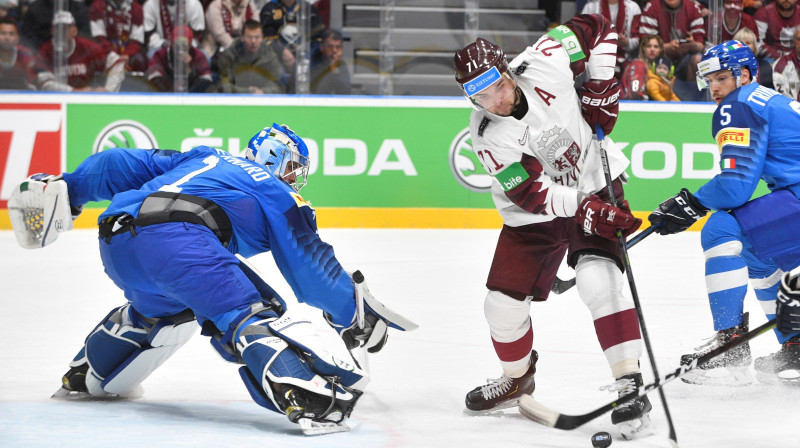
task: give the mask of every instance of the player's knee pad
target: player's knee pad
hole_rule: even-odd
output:
[[[484,314],[490,329],[493,339],[499,342],[505,342],[517,340],[526,334],[530,329],[530,298],[522,301],[513,298],[499,291],[490,290],[486,296],[484,304]]]
[[[124,395],[136,387],[177,350],[190,339],[197,329],[192,312],[188,310],[175,316],[153,319],[142,316],[129,305],[125,305],[112,310],[86,339],[84,346],[70,364],[71,369],[64,378],[64,386],[69,390],[84,391],[96,396],[104,396],[109,394]],[[81,378],[80,372],[85,372],[85,378]]]
[[[315,346],[314,338],[319,336],[309,321],[297,321],[288,316],[279,318],[273,310],[266,310],[248,317],[238,326],[234,338],[235,348],[245,366],[238,370],[253,400],[263,407],[286,415],[293,423],[304,418],[317,422],[342,422],[349,416],[362,392],[354,387],[365,375],[356,366],[345,361],[337,360],[325,350]]]
[[[579,258],[575,268],[576,274],[576,285],[580,298],[591,312],[594,319],[634,307],[632,301],[623,295],[624,285],[623,275],[615,261],[603,256],[595,254],[583,254]]]

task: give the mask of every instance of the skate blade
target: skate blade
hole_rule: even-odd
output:
[[[92,395],[87,392],[76,391],[72,391],[62,387],[55,391],[51,396],[52,399],[73,401],[114,401],[135,400],[142,397],[144,394],[144,389],[141,385],[137,385],[131,390],[120,395],[114,394],[109,394],[104,396]]]
[[[779,381],[783,384],[787,384],[793,386],[800,386],[800,370],[794,369],[789,369],[779,372],[777,375]]]
[[[753,383],[748,367],[723,367],[725,368],[705,369],[697,369],[687,372],[680,378],[684,383],[698,385],[724,386],[727,387],[740,387],[749,385]]]
[[[490,409],[482,410],[471,410],[467,408],[464,409],[464,415],[473,416],[492,416],[497,415],[502,416],[510,413],[504,411],[511,409],[516,409],[519,404],[519,399],[513,399],[508,401],[501,403],[494,407]]]
[[[649,435],[652,424],[648,413],[639,418],[627,421],[616,424],[619,430],[621,435],[624,440],[630,440],[643,435]]]
[[[299,424],[304,435],[311,436],[323,435],[342,432],[346,432],[350,430],[350,427],[344,422],[339,423],[314,421],[308,418],[301,418],[296,422]]]

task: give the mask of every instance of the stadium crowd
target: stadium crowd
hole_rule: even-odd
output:
[[[775,89],[785,95],[797,100],[800,93],[800,14],[797,0],[722,0],[722,10],[713,15],[706,0],[591,0],[576,2],[577,10],[583,13],[602,14],[616,25],[620,37],[617,70],[623,93],[623,99],[633,100],[680,101],[705,101],[704,94],[696,88],[697,63],[705,49],[722,42],[733,39],[751,47],[759,62],[758,83]]]
[[[68,11],[55,11],[54,0],[0,0],[0,90],[98,91],[175,91],[175,56],[184,61],[185,91],[260,94],[296,93],[295,62],[299,36],[297,20],[302,2],[309,1],[311,43],[308,87],[311,94],[351,94],[350,72],[343,54],[343,32],[330,27],[330,0],[185,0],[185,27],[176,26],[177,0],[64,0]],[[751,47],[759,60],[758,82],[797,100],[800,96],[800,18],[798,0],[723,0],[721,9],[714,18],[706,0],[578,0],[576,12],[605,15],[618,28],[619,44],[616,72],[622,86],[623,100],[706,101],[705,94],[696,88],[695,72],[702,52],[713,44],[734,38]],[[65,73],[56,76],[53,60],[57,45],[65,45]]]
[[[0,0],[0,89],[9,90],[173,92],[178,84],[174,79],[179,78],[188,93],[216,92],[258,94],[275,93],[296,93],[295,56],[300,38],[297,22],[304,0],[186,0],[181,11],[186,21],[178,20],[178,0],[84,0],[64,0],[64,9],[59,10],[54,0]],[[318,0],[308,5],[311,26],[308,87],[311,94],[349,94],[351,90],[350,74],[342,55],[343,34],[338,30],[329,28],[329,0]],[[54,58],[64,54],[63,72],[54,67]]]

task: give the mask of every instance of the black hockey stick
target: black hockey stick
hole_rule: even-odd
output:
[[[660,390],[665,384],[682,376],[686,373],[722,354],[751,340],[775,327],[777,319],[772,319],[764,324],[722,345],[695,359],[690,364],[683,364],[677,369],[663,377],[657,377],[654,382],[640,387],[636,390],[594,410],[585,414],[577,415],[562,414],[546,407],[539,403],[530,395],[525,395],[520,399],[519,406],[521,414],[530,419],[546,426],[564,430],[574,429],[632,400],[643,396],[656,389]]]
[[[556,294],[561,294],[572,288],[576,283],[576,278],[574,277],[568,280],[562,280],[556,276],[551,291]],[[654,232],[656,226],[651,226],[640,232],[627,242],[626,247],[628,250],[637,244]]]
[[[647,352],[649,360],[653,373],[656,378],[660,376],[658,372],[651,344],[645,324],[643,313],[633,275],[625,241],[625,237],[620,229],[617,229],[616,234],[622,254],[631,294],[635,307],[642,336]],[[603,129],[598,125],[596,125],[596,131],[603,169],[611,204],[616,207],[618,205],[613,185],[607,153],[605,147],[605,141]],[[664,392],[659,388],[659,396],[663,406],[669,429],[669,438],[673,445],[677,448],[677,437]]]

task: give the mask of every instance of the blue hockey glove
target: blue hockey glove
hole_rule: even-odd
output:
[[[800,286],[797,272],[788,272],[783,275],[777,297],[776,317],[777,321],[777,329],[782,332],[788,334],[796,333],[800,332]]]
[[[655,228],[654,232],[664,235],[675,234],[686,230],[699,219],[707,214],[709,209],[705,207],[684,187],[679,194],[661,203],[657,209],[649,215],[648,219]]]

